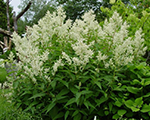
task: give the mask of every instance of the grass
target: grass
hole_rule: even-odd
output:
[[[0,120],[32,120],[32,117],[28,114],[22,111],[17,109],[11,101],[11,98],[6,97],[8,93],[9,94],[11,91],[8,89],[0,89]]]

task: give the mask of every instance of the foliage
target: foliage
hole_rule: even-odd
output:
[[[29,114],[24,112],[19,109],[19,110],[15,107],[13,103],[9,102],[11,101],[10,97],[9,97],[5,95],[10,94],[10,90],[8,89],[0,89],[0,107],[1,105],[0,110],[0,119],[3,120],[32,120],[32,116]]]
[[[13,98],[16,106],[22,108],[24,111],[32,113],[33,117],[37,116],[45,120],[68,119],[78,120],[93,119],[95,115],[99,119],[105,118],[106,119],[116,119],[123,116],[128,117],[137,117],[137,113],[141,117],[145,116],[145,118],[149,116],[147,108],[149,100],[144,97],[148,95],[146,90],[149,90],[149,67],[146,66],[145,63],[139,64],[140,59],[143,54],[145,54],[146,49],[143,45],[144,40],[142,37],[142,33],[141,29],[135,32],[135,35],[129,36],[127,30],[128,26],[126,22],[125,23],[116,11],[111,18],[105,21],[103,26],[101,27],[97,21],[95,21],[95,16],[93,11],[91,10],[83,15],[82,20],[78,19],[72,24],[71,20],[65,20],[66,18],[65,11],[64,13],[61,7],[51,15],[48,11],[46,16],[39,21],[38,24],[32,27],[28,27],[26,36],[22,38],[14,32],[12,41],[15,43],[15,48],[20,59],[20,63],[15,63],[18,69],[17,74],[15,78],[11,78],[13,83]],[[13,55],[11,52],[10,60],[13,61]],[[136,104],[131,105],[133,102]]]
[[[2,84],[1,88],[2,86],[3,88],[3,84],[7,79],[6,78],[7,74],[6,69],[4,67],[4,60],[2,59],[0,59],[0,84]]]
[[[105,15],[102,11],[101,13],[100,7],[102,7],[100,6],[107,7],[111,8],[112,5],[108,2],[110,2],[110,0],[91,0],[93,1],[89,0],[56,0],[58,3],[58,5],[62,5],[64,9],[66,12],[67,18],[65,19],[70,19],[74,21],[79,18],[81,18],[83,14],[91,9],[93,10],[95,15],[96,15],[96,20],[99,22],[104,20],[105,19]],[[123,2],[127,4],[130,1],[128,0],[123,0]]]
[[[97,20],[102,20],[101,16],[102,17],[103,16],[99,13],[101,13],[100,10],[100,6],[103,4],[98,0],[91,0],[93,1],[89,0],[67,0],[61,1],[63,0],[57,0],[59,4],[59,5],[63,5],[63,7],[66,12],[67,18],[65,19],[70,19],[74,21],[76,20],[74,19],[80,18],[81,18],[81,17],[83,14],[91,9],[93,10],[96,15]]]
[[[32,0],[32,2],[31,6],[28,11],[24,14],[24,20],[22,20],[26,23],[25,24],[30,26],[34,24],[38,24],[36,23],[44,16],[45,16],[46,11],[47,11],[49,10],[52,14],[53,10],[54,12],[56,8],[56,3],[54,1],[48,0],[41,0],[43,1],[39,0]],[[24,9],[29,2],[31,0],[22,0],[20,5],[19,6],[20,9]],[[21,25],[20,23],[19,25]]]

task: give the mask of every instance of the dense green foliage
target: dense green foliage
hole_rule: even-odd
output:
[[[110,0],[101,0],[103,1],[97,0],[56,0],[58,3],[58,5],[62,5],[65,11],[66,11],[67,19],[72,19],[73,21],[77,18],[81,18],[81,17],[83,14],[91,9],[93,10],[96,16],[96,18],[99,22],[104,20],[105,18],[105,14],[102,12],[101,12],[100,8],[101,6],[111,8],[112,5],[110,4]],[[128,0],[124,0],[122,1],[126,4],[130,1]]]
[[[149,101],[150,91],[150,86],[149,88],[150,81],[149,76],[150,78],[150,69],[144,62],[139,65],[129,65],[119,71],[112,71],[101,69],[99,73],[95,72],[94,67],[90,63],[84,71],[80,74],[75,75],[75,74],[68,70],[66,65],[66,70],[60,69],[58,73],[50,84],[44,80],[38,79],[38,84],[34,86],[34,83],[26,81],[26,83],[19,81],[14,82],[15,94],[15,101],[17,101],[17,106],[22,108],[26,111],[29,111],[36,116],[42,117],[44,120],[48,120],[50,116],[52,120],[58,119],[59,120],[65,119],[66,120],[74,119],[75,120],[89,120],[93,119],[96,114],[98,120],[104,119],[106,120],[122,118],[133,118],[137,119],[137,120],[141,118],[145,119],[149,119],[150,109]]]
[[[8,89],[0,89],[0,120],[32,120],[32,116],[29,114],[24,112],[19,109],[17,109],[11,101],[11,98],[9,94],[12,92]]]
[[[38,24],[37,23],[43,16],[45,16],[46,12],[49,11],[52,13],[56,8],[56,3],[51,1],[52,0],[41,0],[43,1],[39,0],[32,0],[32,3],[29,9],[23,16],[24,20],[23,20],[26,24],[26,25],[30,26],[34,24]],[[29,2],[31,0],[22,0],[20,5],[19,6],[19,7],[21,10],[25,8]],[[20,23],[19,25],[21,25]]]

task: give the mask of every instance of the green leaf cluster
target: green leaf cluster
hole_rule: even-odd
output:
[[[50,83],[43,79],[37,79],[37,84],[35,84],[28,79],[17,80],[13,82],[14,90],[14,100],[15,104],[18,108],[22,108],[25,112],[29,112],[34,117],[38,117],[43,119],[60,120],[64,119],[65,120],[71,120],[69,119],[78,120],[86,120],[86,119],[90,120],[97,116],[97,119],[108,119],[131,118],[138,119],[142,118],[147,119],[150,117],[150,106],[149,102],[150,90],[149,83],[150,85],[150,68],[144,63],[137,65],[129,65],[119,70],[113,71],[107,69],[103,69],[98,72],[94,71],[94,67],[92,64],[88,64],[88,66],[85,70],[80,73],[76,74],[69,70],[67,66],[65,70],[60,68],[58,72],[52,79]]]

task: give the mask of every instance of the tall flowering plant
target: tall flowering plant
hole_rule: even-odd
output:
[[[88,115],[87,114],[90,110],[91,118],[94,118],[97,104],[95,100],[91,98],[94,92],[92,86],[95,84],[98,88],[95,89],[97,93],[97,98],[99,98],[98,89],[102,89],[100,81],[97,79],[102,76],[102,69],[113,71],[129,64],[130,63],[136,63],[140,61],[140,57],[145,54],[146,48],[143,43],[144,41],[142,31],[143,30],[139,29],[132,38],[128,36],[128,28],[129,26],[126,22],[125,23],[116,11],[110,19],[106,19],[103,26],[100,26],[96,20],[92,10],[84,14],[81,19],[77,19],[74,23],[69,19],[65,20],[66,16],[61,6],[57,11],[52,14],[49,12],[47,12],[46,16],[41,19],[37,24],[32,27],[28,27],[27,31],[26,36],[22,38],[16,33],[13,34],[12,42],[14,42],[16,51],[18,56],[20,60],[16,65],[18,69],[18,73],[16,78],[13,83],[14,83],[14,92],[16,99],[20,99],[20,102],[16,101],[17,105],[28,111],[30,111],[35,114],[40,114],[42,118],[50,117],[53,119],[61,118],[65,114],[65,119],[69,118],[74,117],[74,119],[87,119]],[[27,97],[30,102],[24,102]],[[54,110],[56,114],[51,114]],[[60,105],[62,107],[57,107]]]

